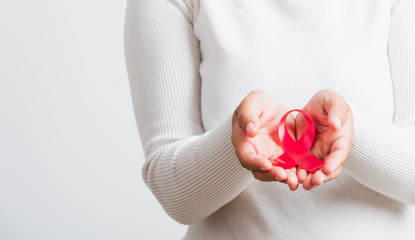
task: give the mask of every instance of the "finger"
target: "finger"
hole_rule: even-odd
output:
[[[298,183],[295,185],[288,185],[290,190],[292,191],[296,191],[298,189],[299,185]]]
[[[299,166],[298,165],[297,176],[299,183],[303,184],[304,181],[307,176],[307,171]]]
[[[296,174],[297,172],[297,167],[292,167],[294,168],[289,169]]]
[[[340,167],[333,172],[333,173],[326,177],[328,178],[324,181],[327,182],[335,179],[340,175],[342,168],[342,166],[340,166]]]
[[[310,190],[314,188],[314,184],[312,182],[312,178],[314,174],[313,173],[309,173],[305,179],[303,183],[303,187],[304,189],[309,191]]]
[[[342,96],[338,94],[333,92],[334,93],[329,94],[325,101],[325,107],[326,111],[328,114],[328,121],[329,125],[333,130],[337,130],[341,128],[346,121],[347,119],[348,112],[350,109],[348,105]]]
[[[350,140],[346,137],[343,136],[336,139],[334,143],[332,145],[330,151],[330,153],[325,157],[323,169],[324,174],[329,175],[342,165],[347,158],[348,155],[350,151]]]
[[[292,170],[286,169],[287,177],[286,181],[290,189],[290,190],[295,191],[298,187],[298,179],[296,175]]]
[[[235,149],[235,153],[237,156],[240,162],[243,167],[249,170],[258,171],[267,171],[271,169],[272,165],[271,161],[264,156],[256,154],[256,152],[253,146],[249,143],[245,141],[241,141],[241,142],[236,143]]]
[[[254,153],[247,152],[247,153],[242,154],[240,159],[241,165],[245,168],[249,170],[258,171],[267,171],[271,169],[272,168],[272,164],[269,159],[261,155],[258,155]]]
[[[268,182],[275,181],[275,179],[269,174],[266,173],[268,172],[258,171],[252,171],[252,173],[255,179],[260,180],[258,181]]]
[[[258,133],[260,127],[259,116],[261,115],[263,108],[262,103],[259,97],[250,94],[242,101],[235,111],[237,115],[239,125],[243,132],[250,137],[255,137]]]
[[[257,179],[261,181],[268,181],[266,182],[272,181],[276,181],[285,182],[285,181],[287,177],[285,170],[279,167],[274,167],[270,170],[265,172],[263,171],[252,171],[252,173],[256,179]]]
[[[311,180],[314,185],[317,186],[318,186],[325,182],[327,178],[327,175],[324,174],[321,168],[320,170],[316,171],[313,176]]]
[[[280,181],[286,181],[287,177],[287,173],[286,172],[283,168],[279,167],[274,167],[269,171],[267,172],[272,175],[275,180]]]

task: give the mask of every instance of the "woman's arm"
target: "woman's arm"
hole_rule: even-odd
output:
[[[393,122],[389,124],[381,123],[358,108],[351,104],[354,116],[355,134],[350,155],[344,166],[356,180],[376,191],[402,202],[415,205],[415,0],[400,0],[397,4],[392,13],[390,34],[388,50],[392,81],[393,81],[395,106]]]
[[[208,216],[238,195],[253,178],[250,172],[243,168],[236,157],[231,141],[231,128],[232,112],[216,130],[204,132],[201,116],[200,101],[201,79],[199,73],[199,66],[201,59],[199,44],[193,32],[193,4],[179,0],[128,0],[125,28],[125,52],[135,115],[146,159],[142,172],[144,180],[165,210],[172,218],[183,224],[190,224]]]

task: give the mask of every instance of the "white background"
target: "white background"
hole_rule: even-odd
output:
[[[123,30],[126,1],[92,0],[85,1],[27,0],[12,1],[0,0],[0,240],[29,239],[59,239],[180,239],[184,234],[186,227],[175,222],[168,217],[143,182],[140,170],[144,160],[134,116],[124,57],[123,40]]]

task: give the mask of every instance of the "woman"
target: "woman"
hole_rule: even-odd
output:
[[[168,214],[178,222],[190,225],[184,239],[412,239],[415,195],[415,3],[411,0],[325,0],[321,1],[277,0],[250,1],[246,0],[129,0],[127,10],[125,36],[126,57],[136,118],[146,158],[142,171],[144,180]],[[301,108],[311,116],[316,124],[317,134],[311,153],[325,161],[323,168],[313,174],[300,168],[284,169],[270,163],[284,152],[277,137],[277,127],[283,115],[292,108]],[[298,139],[305,127],[300,114],[288,119],[289,132]]]

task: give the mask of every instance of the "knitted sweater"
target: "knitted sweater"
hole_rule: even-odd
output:
[[[125,52],[135,115],[146,160],[142,169],[143,179],[163,207],[167,214],[180,223],[189,225],[185,239],[414,239],[415,169],[415,0],[321,0],[317,1],[285,0],[129,0],[127,8],[125,27]],[[313,94],[323,88],[331,88],[343,96],[353,110],[355,130],[350,154],[339,177],[310,191],[301,188],[292,193],[284,183],[274,182],[265,183],[254,179],[251,173],[240,165],[231,143],[231,119],[234,109],[251,90],[265,90],[288,108],[302,108]]]

